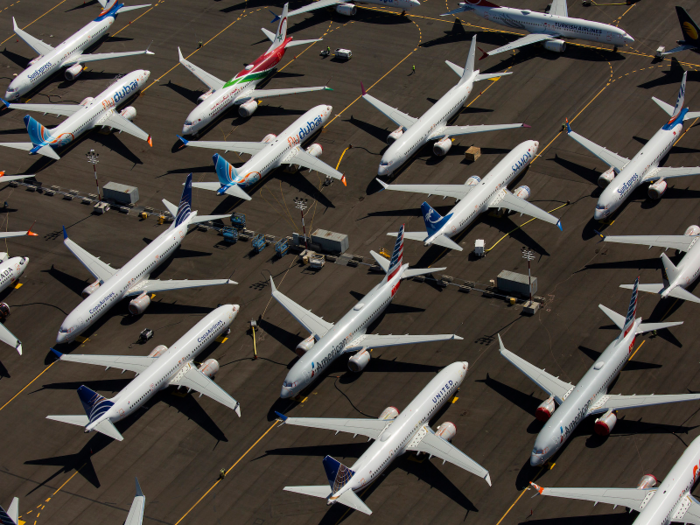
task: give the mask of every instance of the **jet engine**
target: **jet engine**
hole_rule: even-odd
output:
[[[169,349],[166,345],[159,345],[151,351],[148,356],[149,357],[155,358],[159,357]]]
[[[94,292],[100,287],[100,282],[101,281],[97,280],[96,281],[89,285],[81,292],[81,297],[86,298]]]
[[[478,185],[481,181],[481,178],[477,176],[470,176],[465,183],[466,186],[474,186]]]
[[[146,309],[150,305],[151,301],[150,296],[145,292],[140,295],[134,299],[130,301],[128,308],[129,312],[133,315],[141,315]]]
[[[399,416],[399,410],[394,407],[389,407],[385,408],[380,415],[378,419],[381,420],[390,420],[394,419]]]
[[[252,99],[240,105],[238,111],[240,116],[246,118],[251,116],[255,112],[258,107],[257,100]]]
[[[452,142],[449,137],[445,137],[433,145],[433,153],[437,156],[445,156],[448,152],[452,146]]]
[[[596,420],[594,426],[594,432],[601,436],[608,436],[614,427],[617,421],[617,417],[615,412],[609,409],[605,414]]]
[[[219,371],[220,367],[219,363],[214,359],[207,359],[199,368],[198,370],[211,379],[213,379],[216,373]]]
[[[357,353],[348,360],[348,368],[353,372],[357,373],[362,371],[366,367],[370,360],[370,353],[366,349],[362,349],[361,351]]]
[[[353,16],[356,14],[357,8],[354,4],[346,3],[341,3],[336,6],[336,11],[340,14],[346,16]]]
[[[525,185],[518,187],[517,189],[513,191],[514,195],[520,198],[528,201],[531,195],[531,191],[529,187]]]
[[[210,89],[210,90],[203,94],[198,97],[198,102],[202,102],[211,96],[214,92],[214,90]]]
[[[401,126],[387,136],[386,142],[390,145],[392,144],[402,136],[404,132],[402,126]]]
[[[689,236],[695,236],[700,234],[700,226],[694,225],[692,225],[688,227],[684,233],[684,235]]]
[[[637,489],[647,489],[652,488],[656,486],[658,482],[657,478],[651,474],[646,474],[641,477],[639,483],[638,481]]]
[[[607,187],[613,180],[615,176],[615,170],[611,167],[600,175],[597,182],[599,187],[603,189]]]
[[[64,75],[67,81],[73,81],[83,72],[83,67],[79,64],[76,64],[65,70]]]
[[[269,134],[265,136],[261,142],[264,143],[271,143],[277,136],[274,134]]]
[[[312,143],[307,149],[306,147],[306,152],[316,158],[320,157],[323,151],[323,149],[321,145],[317,143]]]
[[[556,405],[553,396],[552,396],[539,405],[536,412],[535,416],[537,420],[543,423],[549,420],[556,408]]]
[[[94,99],[94,97],[87,97],[81,101],[80,104],[81,105],[87,107]]]
[[[313,334],[298,344],[295,351],[300,357],[304,355],[307,351],[311,350],[315,343],[315,340]]]
[[[436,435],[449,442],[453,439],[456,434],[456,427],[453,423],[449,422],[445,422],[439,426],[436,430]]]
[[[659,180],[649,186],[648,191],[648,196],[652,199],[656,200],[660,199],[665,192],[668,186],[665,180]]]
[[[544,41],[543,46],[546,50],[557,53],[563,53],[566,48],[566,42],[558,39]]]
[[[127,107],[121,110],[120,115],[130,121],[133,121],[136,116],[137,116],[137,112],[135,108],[131,106],[127,106]]]

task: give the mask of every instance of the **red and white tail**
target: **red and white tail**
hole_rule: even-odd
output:
[[[404,237],[404,224],[402,224],[398,233],[395,245],[387,272],[387,281],[393,278],[397,272],[401,267],[403,259]]]
[[[287,31],[288,4],[289,3],[285,3],[282,13],[280,17],[278,28],[273,42],[270,49],[274,49],[278,47],[283,44],[286,39]]]
[[[627,314],[623,328],[623,337],[627,335],[633,326],[636,318],[636,313],[638,300],[638,296],[639,276],[635,281],[628,309]]]

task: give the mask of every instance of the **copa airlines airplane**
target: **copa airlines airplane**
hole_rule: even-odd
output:
[[[304,150],[302,144],[320,131],[332,115],[332,106],[320,105],[309,110],[279,135],[267,134],[261,142],[238,142],[190,141],[178,136],[185,146],[245,153],[253,156],[242,166],[236,169],[219,154],[213,156],[219,183],[209,182],[194,183],[192,187],[213,191],[220,195],[228,195],[247,200],[252,198],[243,190],[254,185],[275,169],[283,165],[303,167],[342,181],[347,186],[345,175],[317,158],[322,154],[322,145],[314,143]]]
[[[688,50],[700,54],[700,28],[688,14],[683,7],[676,6],[676,10],[679,20],[683,37],[685,39],[677,41],[679,46],[668,51],[660,53],[659,56],[666,56],[675,53]]]
[[[410,269],[408,264],[402,265],[403,255],[403,237],[404,225],[399,231],[392,257],[390,261],[373,251],[369,252],[386,274],[385,278],[335,324],[326,321],[296,303],[277,290],[271,277],[272,295],[311,335],[297,346],[296,351],[300,358],[289,371],[282,386],[280,398],[288,398],[294,396],[317,379],[320,375],[335,359],[344,354],[355,353],[348,361],[349,370],[360,373],[370,361],[370,353],[368,349],[400,345],[451,340],[463,340],[455,334],[443,334],[416,336],[410,335],[387,335],[367,334],[368,327],[381,315],[391,302],[403,279],[444,270],[446,268]]]
[[[378,171],[378,176],[391,175],[426,143],[437,140],[433,147],[433,154],[444,157],[452,146],[451,136],[526,127],[530,126],[520,123],[514,124],[457,126],[447,125],[451,118],[459,113],[470,94],[475,82],[511,74],[511,72],[488,74],[482,74],[474,68],[476,39],[474,35],[464,69],[447,60],[446,63],[460,78],[459,82],[444,95],[427,111],[417,119],[390,106],[369,95],[362,85],[362,97],[400,127],[388,136],[387,141],[390,145],[382,157]]]
[[[660,395],[615,395],[607,393],[609,388],[629,359],[637,335],[683,324],[682,322],[653,323],[643,324],[641,318],[636,318],[639,279],[637,278],[632,294],[626,318],[600,304],[600,308],[621,330],[620,334],[606,349],[577,385],[570,384],[536,367],[506,349],[499,335],[500,353],[550,396],[537,408],[536,419],[546,423],[537,436],[530,460],[532,466],[541,466],[560,449],[583,419],[590,415],[599,415],[595,422],[594,431],[601,436],[609,435],[617,421],[617,410],[696,400],[700,400],[700,394]]]
[[[147,54],[154,54],[148,50],[128,52],[83,54],[86,49],[94,45],[104,36],[115,21],[118,14],[148,7],[151,4],[127,7],[118,0],[99,0],[103,9],[98,17],[55,48],[21,30],[13,18],[14,32],[40,56],[30,61],[29,66],[12,81],[5,94],[5,99],[13,102],[33,89],[59,69],[66,68],[65,78],[70,81],[75,80],[83,71],[83,64],[108,59]]]
[[[110,128],[125,132],[145,141],[152,147],[151,136],[131,122],[137,115],[136,109],[129,105],[117,113],[117,108],[135,96],[150,76],[150,72],[145,70],[136,70],[121,78],[95,97],[87,97],[79,104],[17,104],[4,101],[8,108],[59,115],[69,117],[53,129],[47,129],[29,115],[25,116],[24,120],[31,142],[20,142],[0,143],[0,146],[28,151],[30,155],[40,154],[56,160],[61,158],[54,150],[70,144],[84,133],[98,126]]]
[[[257,110],[260,99],[332,89],[326,86],[303,88],[275,89],[256,89],[257,85],[271,75],[284,55],[287,48],[313,43],[323,39],[293,41],[293,37],[287,37],[287,16],[288,4],[285,4],[276,35],[265,29],[261,30],[273,42],[267,52],[248,65],[228,82],[218,79],[185,59],[178,47],[179,61],[210,89],[199,98],[200,103],[187,117],[182,130],[183,135],[197,136],[202,130],[231,107],[235,105],[239,106],[239,116],[248,118]]]
[[[169,348],[163,345],[157,347],[147,356],[83,355],[63,354],[52,348],[61,361],[90,364],[132,371],[138,375],[110,401],[83,385],[77,390],[86,415],[49,415],[48,419],[84,427],[86,433],[96,431],[120,441],[124,439],[114,425],[137,410],[159,391],[171,386],[184,387],[198,392],[228,407],[241,416],[240,404],[211,380],[220,368],[216,359],[208,359],[197,368],[193,363],[197,356],[218,337],[226,332],[240,310],[238,305],[227,304],[219,307],[207,315]]]
[[[568,135],[610,167],[598,177],[598,184],[603,190],[599,197],[594,214],[594,220],[602,220],[607,218],[620,207],[636,188],[647,182],[652,182],[648,189],[648,194],[651,199],[660,199],[668,186],[666,179],[700,174],[700,167],[659,167],[659,163],[663,160],[683,132],[683,125],[686,120],[700,118],[700,112],[690,112],[688,108],[683,108],[685,94],[687,73],[685,71],[675,107],[654,97],[651,98],[670,116],[670,120],[653,136],[631,160],[606,149],[572,131],[567,121]]]
[[[517,146],[486,175],[483,180],[477,176],[471,176],[465,184],[455,185],[424,184],[418,185],[389,185],[377,179],[385,190],[443,196],[457,199],[457,204],[444,218],[425,201],[421,207],[427,232],[406,232],[404,238],[423,242],[425,246],[436,245],[455,250],[462,251],[462,247],[451,239],[470,225],[480,214],[492,209],[502,209],[529,215],[562,228],[560,220],[528,202],[531,193],[529,186],[520,186],[512,192],[507,189],[508,185],[527,168],[536,155],[539,143],[535,141],[526,141]]]
[[[616,26],[568,16],[567,0],[553,0],[549,13],[542,13],[525,9],[503,7],[485,0],[467,0],[459,3],[460,8],[441,15],[446,16],[467,11],[471,11],[488,21],[511,28],[526,30],[530,34],[489,52],[481,50],[483,54],[481,58],[509,51],[532,44],[542,42],[544,48],[552,52],[563,53],[566,48],[566,39],[574,39],[600,43],[612,44],[616,52],[618,46],[630,45],[635,41],[629,34]]]
[[[491,480],[488,471],[449,442],[456,435],[456,426],[450,422],[445,422],[433,431],[429,423],[439,409],[452,398],[464,380],[468,369],[468,362],[456,362],[442,369],[401,413],[395,407],[387,407],[377,419],[288,417],[278,413],[284,424],[345,432],[365,436],[375,441],[353,466],[347,467],[328,455],[324,458],[323,465],[330,485],[284,487],[286,491],[327,499],[328,505],[339,503],[368,515],[372,512],[356,493],[370,485],[388,468],[391,462],[406,452],[424,453],[455,465],[483,479],[491,486]]]
[[[333,7],[337,13],[346,16],[353,16],[357,13],[357,8],[356,4],[360,3],[390,7],[401,8],[403,14],[420,5],[419,0],[355,0],[351,3],[344,0],[318,0],[304,7],[294,10],[286,15],[289,17],[317,10],[322,8]],[[273,22],[280,18],[276,17]]]
[[[663,481],[657,487],[658,479],[650,474],[643,475],[636,488],[546,488],[530,483],[539,494],[555,497],[611,504],[615,507],[622,506],[640,513],[634,521],[634,525],[667,525],[672,522],[700,525],[700,503],[691,493],[700,476],[700,438],[696,438],[686,449]]]
[[[71,342],[81,333],[92,325],[112,307],[124,298],[133,297],[129,304],[129,312],[134,315],[141,315],[151,303],[151,294],[166,291],[237,283],[228,279],[198,280],[166,280],[150,279],[150,275],[166,260],[174,253],[181,244],[190,226],[209,221],[225,218],[230,215],[197,216],[197,212],[191,210],[192,194],[192,173],[187,177],[179,208],[163,198],[163,202],[174,219],[170,227],[149,244],[120,269],[116,269],[86,251],[68,238],[64,226],[64,244],[70,250],[95,278],[95,282],[85,288],[82,294],[85,299],[64,319],[57,336],[57,344]]]

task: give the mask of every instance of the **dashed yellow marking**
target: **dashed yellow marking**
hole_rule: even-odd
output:
[[[451,403],[452,404],[456,403],[459,398],[456,396],[452,398]]]
[[[89,338],[81,336],[78,336],[74,339],[78,342],[82,344],[84,344],[89,341]]]
[[[225,343],[228,339],[228,338],[224,336],[220,336],[215,340],[216,342],[221,344]]]
[[[23,283],[19,282],[14,286],[14,289],[18,289],[22,287],[23,285]]]

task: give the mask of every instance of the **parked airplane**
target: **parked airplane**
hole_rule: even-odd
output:
[[[0,171],[0,183],[10,182],[13,181],[18,180],[22,180],[28,178],[35,177],[35,174],[23,175],[5,175],[5,171]]]
[[[421,4],[418,0],[354,0],[350,2],[343,0],[318,0],[308,5],[292,11],[288,13],[288,17],[294,16],[317,10],[322,8],[333,7],[337,13],[346,16],[354,16],[357,11],[357,3],[377,5],[388,7],[393,7],[402,9],[402,15]],[[276,15],[273,22],[280,18]]]
[[[126,387],[110,400],[82,385],[77,391],[86,415],[49,415],[48,419],[84,427],[86,433],[96,431],[119,441],[124,439],[114,425],[137,410],[159,391],[171,386],[184,387],[199,392],[235,411],[241,417],[240,404],[211,380],[220,368],[216,359],[208,359],[197,368],[193,361],[212,342],[227,331],[240,310],[238,305],[221,305],[205,317],[170,347],[159,345],[148,356],[94,355],[83,355],[63,354],[52,348],[61,361],[90,364],[132,371],[137,375]]]
[[[239,105],[238,113],[242,117],[250,117],[257,110],[260,99],[332,89],[326,86],[303,88],[273,89],[255,89],[259,84],[272,74],[284,55],[287,48],[309,44],[323,39],[293,41],[293,37],[287,37],[287,16],[288,4],[285,4],[276,35],[263,28],[262,30],[272,43],[268,50],[227,82],[219,79],[186,60],[178,47],[179,61],[210,89],[199,97],[200,104],[189,114],[182,129],[183,135],[196,135],[213,121],[234,105]]]
[[[436,245],[455,250],[462,251],[462,247],[451,239],[470,225],[480,214],[492,209],[503,209],[529,215],[562,228],[560,220],[528,202],[531,193],[529,186],[521,186],[512,192],[507,189],[508,184],[524,171],[536,155],[539,143],[535,141],[526,141],[517,146],[486,175],[483,180],[477,176],[471,176],[465,184],[451,185],[445,184],[389,185],[377,179],[386,190],[444,196],[457,199],[457,204],[444,218],[425,201],[421,207],[427,232],[405,232],[405,239],[421,241],[425,246]]]
[[[647,332],[680,325],[682,322],[651,323],[643,324],[641,318],[636,318],[639,278],[636,279],[626,318],[600,304],[600,308],[621,330],[620,334],[606,349],[577,385],[570,384],[534,366],[506,349],[499,335],[500,353],[550,396],[537,408],[536,417],[539,421],[546,422],[536,439],[530,460],[532,466],[541,466],[560,449],[583,419],[590,415],[600,415],[595,422],[594,430],[599,435],[608,436],[617,421],[616,411],[624,409],[695,400],[700,400],[700,394],[660,395],[615,395],[607,393],[610,386],[630,358],[636,336]]]
[[[178,136],[185,146],[245,153],[253,156],[239,168],[235,168],[217,153],[213,157],[219,182],[208,182],[194,183],[192,187],[213,191],[220,195],[228,195],[247,200],[252,198],[243,190],[254,185],[275,169],[283,165],[307,168],[333,178],[341,180],[347,186],[345,175],[317,158],[322,154],[323,147],[315,142],[304,150],[301,145],[322,129],[332,115],[332,106],[319,105],[306,112],[278,136],[271,134],[266,135],[261,142],[190,141]]]
[[[615,507],[622,506],[639,513],[633,523],[637,525],[665,525],[674,522],[696,525],[700,524],[700,503],[692,494],[692,490],[698,480],[698,465],[700,461],[700,438],[696,438],[685,450],[663,481],[657,487],[658,479],[651,474],[644,474],[635,488],[551,488],[541,487],[531,482],[532,486],[540,495],[587,501],[611,504]]]
[[[464,69],[447,60],[446,63],[460,78],[459,82],[444,95],[427,111],[417,119],[390,106],[369,95],[362,85],[362,97],[400,127],[387,136],[387,143],[391,145],[383,154],[378,171],[379,176],[390,175],[426,143],[437,140],[433,147],[433,153],[438,156],[445,156],[453,144],[450,137],[468,134],[517,128],[530,126],[520,123],[515,124],[454,126],[448,124],[451,118],[459,113],[470,94],[475,82],[512,74],[511,72],[488,74],[480,74],[479,70],[474,69],[476,42],[476,36],[474,36]]]
[[[450,422],[443,423],[434,432],[430,426],[429,421],[443,405],[454,396],[467,374],[468,362],[456,362],[444,368],[411,402],[400,415],[395,407],[387,407],[377,419],[288,417],[276,412],[284,424],[323,429],[362,435],[375,440],[354,465],[347,467],[330,456],[324,457],[323,464],[330,486],[288,486],[283,489],[287,491],[327,499],[328,505],[339,503],[368,515],[372,512],[356,493],[369,485],[378,478],[395,459],[406,452],[424,453],[451,463],[484,479],[491,487],[491,480],[488,471],[450,443],[456,432],[456,426]]]
[[[125,297],[134,297],[129,304],[129,312],[134,315],[141,315],[150,304],[152,293],[188,288],[196,288],[226,284],[238,284],[228,279],[196,280],[166,280],[150,279],[150,275],[166,260],[174,253],[181,244],[190,226],[209,221],[228,217],[228,215],[197,216],[197,212],[191,210],[192,196],[192,174],[188,174],[179,207],[164,199],[163,202],[174,220],[168,229],[161,234],[120,269],[116,269],[86,251],[69,238],[64,227],[64,244],[97,280],[83,290],[82,294],[85,299],[67,315],[61,326],[57,336],[57,344],[70,342],[99,319],[113,306]]]
[[[677,42],[679,46],[668,51],[665,51],[658,54],[660,57],[687,50],[700,54],[700,28],[684,9],[684,8],[676,5],[676,10],[682,32],[683,40],[678,40]]]
[[[633,191],[644,183],[649,182],[648,195],[651,199],[660,199],[668,186],[666,179],[700,174],[700,167],[659,167],[659,161],[663,160],[683,132],[683,122],[700,117],[700,112],[690,112],[688,108],[683,108],[685,94],[687,73],[685,71],[675,108],[655,97],[651,97],[671,118],[662,128],[657,131],[631,160],[606,149],[572,131],[567,119],[567,132],[570,137],[611,167],[601,174],[598,179],[598,184],[603,190],[598,199],[594,215],[594,220],[604,220],[619,208]]]
[[[441,15],[446,16],[467,11],[472,11],[486,20],[506,27],[525,30],[530,34],[489,52],[482,51],[482,58],[509,51],[532,44],[541,42],[546,50],[562,54],[566,48],[566,39],[575,39],[599,43],[613,44],[615,52],[618,46],[630,45],[635,41],[629,34],[616,26],[568,16],[567,0],[553,0],[549,13],[542,13],[525,9],[503,7],[485,0],[468,0],[459,3],[459,8]]]
[[[0,143],[0,146],[28,151],[30,155],[40,154],[59,161],[60,157],[54,150],[65,146],[74,141],[84,133],[98,126],[110,128],[125,132],[145,141],[152,147],[151,136],[132,123],[137,114],[136,108],[127,106],[118,113],[117,108],[135,95],[149,78],[151,72],[144,70],[136,70],[121,78],[95,97],[87,97],[79,104],[19,104],[3,101],[8,108],[59,115],[69,117],[50,131],[29,115],[23,117],[31,142],[10,142]]]
[[[19,497],[14,497],[12,502],[10,506],[6,512],[2,506],[0,506],[0,522],[4,525],[19,525],[18,513]]]
[[[294,396],[318,378],[322,371],[342,354],[355,353],[348,361],[349,370],[360,373],[370,361],[370,353],[367,349],[408,344],[463,339],[455,334],[442,334],[417,336],[407,335],[388,335],[366,334],[368,327],[381,315],[391,302],[403,279],[441,271],[446,268],[410,269],[408,264],[403,265],[403,239],[404,226],[401,225],[392,256],[390,261],[373,251],[369,251],[378,264],[386,273],[384,279],[335,324],[326,321],[296,303],[277,290],[271,276],[272,297],[280,303],[311,335],[297,346],[296,351],[300,358],[289,371],[282,386],[280,398],[288,398]]]
[[[108,59],[147,54],[154,54],[148,50],[128,52],[82,54],[86,49],[92,46],[104,36],[115,21],[118,14],[140,9],[150,6],[151,4],[128,7],[116,0],[98,0],[103,8],[99,16],[60,44],[55,48],[32,36],[19,28],[13,17],[14,33],[34,50],[39,56],[31,60],[28,67],[14,78],[10,84],[5,94],[5,99],[11,101],[17,100],[61,68],[67,68],[64,74],[67,81],[74,81],[83,71],[83,64]]]

